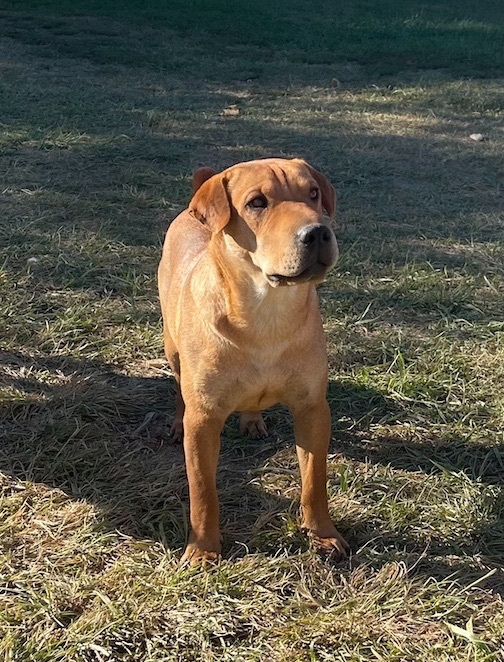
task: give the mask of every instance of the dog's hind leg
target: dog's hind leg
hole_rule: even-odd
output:
[[[169,431],[169,436],[173,441],[178,442],[182,441],[183,437],[183,420],[185,409],[185,405],[180,390],[179,382],[177,383],[175,396],[176,400],[175,415]]]
[[[183,421],[185,406],[183,398],[181,394],[180,385],[180,365],[179,354],[170,336],[165,332],[165,343],[164,341],[165,352],[176,382],[175,389],[175,414],[169,432],[169,437],[174,441],[180,442],[183,438]]]
[[[252,439],[266,438],[269,435],[267,427],[262,416],[261,412],[242,412],[240,415],[240,432]]]

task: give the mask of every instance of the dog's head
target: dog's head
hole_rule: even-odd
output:
[[[335,192],[328,180],[304,161],[297,159],[288,160],[274,158],[240,163],[216,175],[210,168],[202,168],[194,173],[194,195],[188,210],[214,233],[223,232],[227,245],[258,267],[272,286],[291,285],[308,281],[321,282],[339,257],[337,243],[329,221],[324,218],[323,209],[332,218],[335,210]]]

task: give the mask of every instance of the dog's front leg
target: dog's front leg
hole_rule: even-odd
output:
[[[219,525],[219,508],[216,484],[216,475],[220,446],[220,435],[225,418],[201,412],[197,407],[186,404],[183,423],[184,427],[184,447],[186,467],[189,486],[190,508],[190,529],[189,541],[181,562],[195,564],[212,562],[218,559],[221,549]]]
[[[327,498],[326,477],[326,463],[331,429],[330,412],[328,404],[325,398],[318,402],[310,405],[303,405],[291,407],[294,420],[294,430],[302,483],[301,502],[302,524],[303,529],[307,530],[317,551],[339,558],[346,556],[349,546],[334,526],[329,515]]]

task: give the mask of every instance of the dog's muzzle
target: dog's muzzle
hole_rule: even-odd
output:
[[[320,282],[324,279],[328,271],[335,263],[337,256],[337,245],[333,233],[325,224],[312,224],[301,227],[295,238],[299,260],[299,267],[293,274],[266,274],[271,285],[290,285],[311,280]]]

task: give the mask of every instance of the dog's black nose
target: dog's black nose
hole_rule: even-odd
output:
[[[305,226],[297,233],[297,237],[300,242],[308,247],[312,246],[318,246],[331,241],[331,232],[324,224],[313,224]]]

